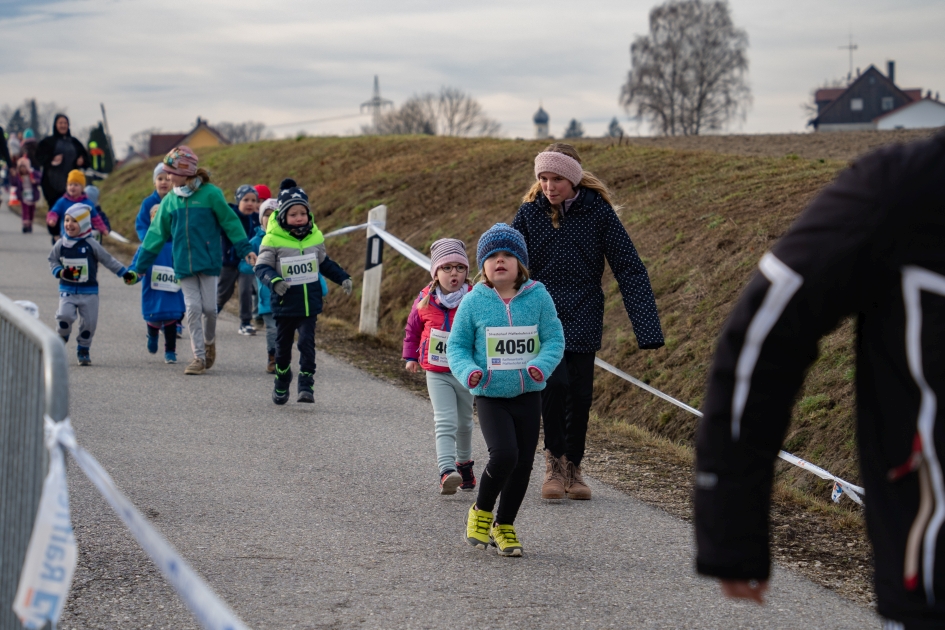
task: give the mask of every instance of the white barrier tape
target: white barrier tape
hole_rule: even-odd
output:
[[[108,232],[108,237],[109,237],[117,241],[128,245],[131,241],[119,233],[112,231]]]
[[[366,223],[359,225],[344,227],[325,234],[323,234],[323,238],[328,238],[345,234],[365,229],[370,225]]]
[[[97,488],[128,528],[137,541],[161,571],[203,628],[207,630],[249,630],[246,626],[227,605],[196,573],[180,555],[147,520],[115,485],[111,477],[101,466],[94,457],[77,444],[71,422],[67,419],[58,424],[57,438],[59,443],[68,450],[81,469]],[[47,417],[47,423],[53,421]]]
[[[427,257],[396,237],[387,232],[376,223],[372,223],[371,226],[374,230],[381,238],[402,255],[424,269],[429,269],[431,265],[431,259]]]
[[[77,559],[77,548],[71,523],[68,492],[63,451],[59,443],[59,435],[68,425],[68,420],[61,423],[55,423],[47,417],[45,421],[45,441],[49,456],[49,468],[43,486],[39,507],[29,542],[12,608],[25,628],[35,629],[42,628],[49,622],[55,630],[70,590]]]
[[[858,504],[863,505],[861,495],[865,494],[865,490],[833,475],[827,471],[788,452],[782,450],[778,452],[780,458],[800,468],[807,470],[824,479],[834,481],[835,485],[832,494],[833,502],[839,502],[841,496],[845,493]],[[648,392],[681,408],[698,417],[703,418],[702,412],[684,403],[637,379],[599,358],[595,358],[595,364],[602,368]],[[431,260],[407,244],[384,230],[376,223],[369,224],[382,239],[407,258],[419,266],[429,270]]]

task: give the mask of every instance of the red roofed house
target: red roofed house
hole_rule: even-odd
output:
[[[894,112],[923,100],[921,89],[901,89],[895,85],[895,61],[888,61],[888,75],[884,75],[872,65],[860,75],[846,88],[828,88],[817,90],[815,94],[815,101],[818,115],[807,123],[819,131],[840,131],[873,130],[879,128],[888,128],[887,123],[881,127],[879,121]],[[917,128],[927,126],[924,121],[930,117],[924,115],[902,117],[898,119],[899,128]]]
[[[195,127],[190,132],[170,134],[151,134],[149,146],[149,155],[153,157],[166,155],[171,149],[181,145],[186,145],[195,150],[206,147],[230,144],[229,140],[198,116]]]

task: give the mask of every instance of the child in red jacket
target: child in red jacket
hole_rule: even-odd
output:
[[[467,279],[469,264],[464,244],[460,239],[439,239],[431,245],[431,283],[421,291],[412,308],[407,321],[402,356],[407,362],[404,369],[415,373],[421,368],[425,370],[429,395],[433,405],[440,494],[451,495],[459,488],[465,491],[475,490],[476,483],[471,456],[471,441],[473,429],[472,407],[473,398],[468,389],[454,377],[450,370],[446,355],[446,347],[456,309],[471,287]]]

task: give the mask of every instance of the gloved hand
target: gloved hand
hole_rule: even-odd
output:
[[[353,289],[353,285],[352,281],[349,277],[348,279],[344,280],[341,286],[346,295],[351,296]]]
[[[132,270],[127,270],[122,276],[123,279],[126,285],[131,286],[135,284],[139,281],[139,277],[137,273]]]
[[[73,281],[77,278],[71,267],[65,267],[61,269],[58,278],[68,281]]]
[[[289,287],[287,283],[284,280],[280,279],[272,284],[272,291],[276,293],[280,297],[285,295]]]

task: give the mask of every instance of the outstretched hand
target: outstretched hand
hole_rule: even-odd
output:
[[[768,581],[742,580],[724,580],[720,580],[723,595],[730,599],[748,599],[754,601],[760,605],[764,604],[763,597],[768,588]]]
[[[349,278],[343,281],[341,285],[342,289],[346,295],[351,296],[353,289],[353,281]]]

